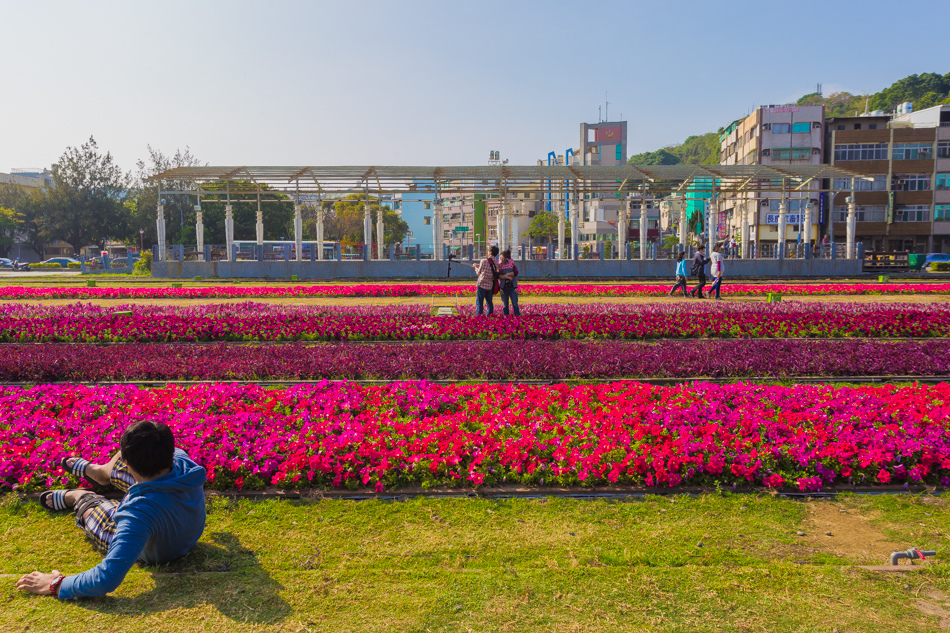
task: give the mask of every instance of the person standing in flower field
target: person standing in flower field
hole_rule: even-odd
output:
[[[476,293],[476,315],[480,316],[484,314],[483,303],[487,301],[487,315],[493,315],[493,295],[499,291],[499,273],[495,259],[499,253],[499,246],[491,246],[490,255],[472,265],[477,274]]]
[[[678,288],[682,288],[684,298],[687,298],[687,281],[688,275],[687,264],[685,260],[685,252],[680,252],[677,258],[677,263],[675,272],[676,278],[676,283],[669,292],[669,296],[674,296]]]
[[[715,290],[715,300],[722,300],[720,294],[720,290],[723,272],[723,256],[721,253],[721,246],[717,244],[714,248],[710,256],[710,273],[714,280],[709,290],[710,296]]]
[[[105,558],[96,567],[74,576],[65,576],[55,569],[50,573],[35,571],[20,578],[16,584],[17,589],[39,595],[53,595],[62,600],[106,595],[118,587],[134,563],[162,564],[185,555],[196,545],[206,525],[204,487],[206,471],[175,446],[172,432],[167,425],[144,420],[129,426],[120,439],[120,450],[105,464],[95,465],[82,458],[65,458],[60,465],[75,475],[102,485],[110,484],[126,493],[122,501],[109,500],[89,490],[50,490],[40,496],[40,504],[51,511],[75,510],[76,526],[81,527],[97,549],[105,553]]]
[[[509,302],[511,303],[514,316],[520,316],[520,312],[518,303],[517,280],[519,273],[518,267],[515,262],[511,257],[511,250],[507,249],[501,252],[501,260],[498,267],[499,275],[499,280],[503,305],[503,315],[509,315]]]
[[[692,261],[691,274],[697,278],[697,285],[690,292],[690,296],[698,298],[705,298],[703,294],[703,288],[706,282],[705,267],[711,260],[705,256],[705,246],[700,245]]]

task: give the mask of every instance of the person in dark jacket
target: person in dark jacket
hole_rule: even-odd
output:
[[[690,292],[690,296],[698,298],[704,298],[703,289],[706,283],[705,266],[710,263],[710,259],[706,258],[705,247],[701,245],[694,256],[691,271],[691,275],[697,278],[697,284]]]
[[[501,254],[501,259],[498,267],[500,288],[503,304],[503,315],[509,315],[509,301],[513,309],[514,316],[520,316],[520,312],[518,303],[517,278],[519,274],[519,270],[515,262],[512,258],[510,249],[505,249]]]
[[[106,557],[97,566],[82,573],[68,577],[55,570],[48,574],[36,571],[21,577],[15,585],[19,590],[40,595],[52,595],[62,600],[106,595],[117,588],[136,561],[153,565],[166,563],[187,554],[200,538],[206,524],[204,488],[206,470],[175,446],[172,432],[167,425],[144,420],[128,427],[121,437],[119,450],[108,463],[98,465],[79,458],[66,458],[60,464],[73,474],[102,485],[111,484],[126,495],[119,501],[107,499],[88,490],[55,490],[44,492],[40,497],[40,504],[50,510],[75,510],[76,524]]]

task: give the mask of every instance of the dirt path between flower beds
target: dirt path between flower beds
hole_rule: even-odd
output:
[[[822,501],[809,502],[804,527],[805,535],[803,539],[810,547],[842,557],[857,559],[870,564],[886,564],[892,552],[906,549],[908,545],[902,545],[889,541],[880,530],[870,525],[869,521],[877,517],[861,514],[859,509]]]
[[[47,305],[69,305],[80,302],[106,306],[131,305],[188,306],[247,302],[283,305],[368,306],[399,305],[420,305],[455,306],[454,297],[418,297],[285,297],[259,298],[143,299],[75,299],[15,300],[15,303]],[[799,301],[809,303],[902,303],[929,304],[950,302],[950,295],[934,294],[895,294],[891,295],[834,295],[786,297],[784,301]],[[662,297],[587,297],[565,296],[525,296],[520,299],[521,306],[536,304],[669,304],[687,302],[703,305],[707,303],[689,299]],[[726,297],[729,303],[765,303],[765,296],[747,296]],[[470,305],[475,298],[466,294],[459,298],[460,305]],[[500,307],[500,302],[496,302],[496,307]]]

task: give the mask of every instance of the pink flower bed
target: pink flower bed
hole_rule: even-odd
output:
[[[233,384],[145,389],[132,386],[49,386],[0,388],[0,483],[23,491],[76,484],[55,466],[63,456],[77,454],[103,461],[115,450],[122,430],[133,421],[150,419],[170,424],[180,445],[208,469],[211,488],[307,487],[392,489],[402,486],[484,486],[516,482],[523,485],[750,486],[818,490],[825,486],[918,483],[950,485],[950,385],[895,387],[770,386],[743,384],[660,387],[636,383],[568,386],[451,385],[405,382],[381,386],[324,383],[279,389]]]
[[[160,287],[0,287],[0,300],[83,299],[169,299],[359,297],[453,296],[457,294],[474,295],[474,277],[470,285],[426,283],[408,283],[378,284],[366,283],[289,286],[261,285],[209,286],[180,288]],[[723,286],[723,294],[734,296],[761,295],[776,293],[788,295],[933,294],[950,293],[950,283],[894,283],[758,284],[728,283]],[[671,281],[657,284],[562,284],[524,283],[519,286],[520,296],[595,296],[614,297],[663,296],[671,288],[673,267],[671,263]]]
[[[661,305],[595,306],[526,306],[522,317],[474,317],[469,305],[460,317],[435,317],[427,315],[427,306],[329,309],[317,306],[278,306],[261,303],[227,304],[192,306],[128,306],[113,308],[84,304],[53,306],[9,303],[0,306],[0,343],[64,342],[149,342],[431,340],[499,339],[509,340],[702,338],[946,337],[950,331],[950,306],[943,304],[831,304],[789,302],[778,304],[719,304],[695,301]]]

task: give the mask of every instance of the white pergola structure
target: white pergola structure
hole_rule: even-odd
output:
[[[382,213],[378,214],[374,237],[369,198],[421,192],[434,193],[433,220],[436,259],[441,259],[441,200],[443,194],[462,195],[481,194],[501,199],[500,231],[510,240],[508,191],[535,187],[540,193],[551,193],[552,208],[557,208],[559,259],[573,259],[584,207],[592,199],[618,197],[623,201],[619,225],[624,233],[617,242],[623,244],[628,238],[627,201],[640,192],[641,207],[639,227],[640,240],[639,259],[647,259],[644,190],[657,199],[673,199],[685,191],[710,194],[709,210],[705,220],[709,239],[714,240],[715,217],[726,200],[748,200],[750,193],[798,191],[817,181],[820,191],[837,191],[829,187],[835,178],[863,178],[861,174],[830,165],[747,165],[587,166],[553,165],[521,166],[505,164],[485,166],[209,166],[179,167],[154,175],[146,180],[159,186],[159,201],[163,193],[195,195],[199,204],[203,195],[227,202],[225,227],[228,259],[234,239],[231,196],[256,195],[258,202],[257,242],[263,240],[263,222],[260,206],[261,194],[282,194],[295,201],[294,228],[298,260],[301,255],[302,227],[300,195],[332,198],[353,194],[367,195],[364,211],[364,242],[370,255],[383,260],[385,243]],[[165,257],[164,212],[161,204],[156,209],[160,260]],[[848,257],[854,257],[853,221],[848,223]],[[323,211],[317,210],[318,241],[323,241]],[[671,219],[679,224],[680,239],[686,241],[685,217]],[[570,223],[572,249],[565,248],[566,221]],[[780,223],[784,223],[785,196],[780,208]],[[750,219],[745,214],[756,209],[742,209],[743,225]],[[744,250],[747,236],[745,226],[742,233]],[[621,249],[620,258],[627,258],[626,248]],[[318,248],[318,259],[323,260],[322,249]]]

